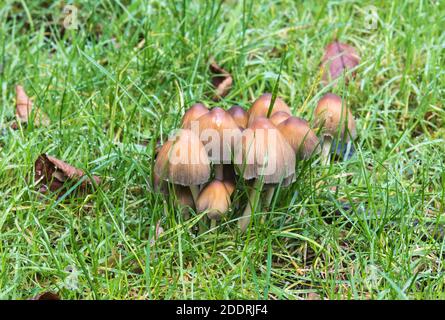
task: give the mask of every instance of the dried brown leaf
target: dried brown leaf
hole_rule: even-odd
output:
[[[209,68],[213,75],[211,80],[212,84],[215,88],[215,93],[212,100],[218,101],[223,97],[227,95],[231,88],[233,81],[233,79],[230,73],[221,67],[212,59]]]
[[[39,192],[45,193],[48,189],[52,192],[58,191],[62,191],[65,183],[68,181],[75,181],[84,176],[84,172],[60,160],[42,153],[35,162],[35,181],[39,183],[40,187]],[[80,186],[80,188],[85,190],[91,184],[91,180],[84,180]],[[92,177],[98,185],[100,182],[100,178],[96,176]]]
[[[153,246],[158,239],[164,232],[164,230],[161,225],[161,221],[159,220],[156,224],[155,229],[155,233],[153,237],[150,241],[150,245],[152,245]]]
[[[146,41],[145,38],[142,38],[136,46],[136,48],[140,50],[141,49],[144,47]]]
[[[16,116],[20,122],[28,122],[29,114],[30,116],[32,106],[33,104],[31,100],[29,98],[21,85],[17,85],[16,88]]]
[[[351,46],[347,44],[341,43],[336,40],[326,47],[324,55],[322,59],[322,66],[325,68],[322,81],[324,85],[326,85],[335,80],[342,75],[344,71],[347,71],[356,67],[359,63],[360,59],[355,49]],[[347,84],[349,79],[347,77],[345,80]],[[352,73],[353,78],[356,73]]]
[[[44,292],[39,294],[36,296],[29,299],[30,300],[61,300],[58,294],[48,291],[49,292]]]

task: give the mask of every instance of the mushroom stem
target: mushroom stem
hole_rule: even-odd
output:
[[[204,215],[202,219],[201,220],[200,222],[199,220],[199,234],[201,234],[208,230],[208,220],[209,220],[207,216],[208,215]]]
[[[352,155],[354,152],[354,147],[351,139],[347,144],[346,147],[346,149],[343,155],[343,159],[344,161],[350,159]]]
[[[322,150],[321,159],[322,157],[322,163],[323,165],[327,165],[329,162],[331,149],[332,143],[332,137],[328,136],[324,136]]]
[[[197,201],[199,194],[200,190],[199,186],[195,185],[190,185],[190,190],[192,194],[193,199],[195,204],[197,203]]]
[[[254,185],[252,189],[250,191],[248,195],[248,202],[246,207],[241,218],[239,219],[238,223],[241,230],[241,232],[245,232],[250,223],[251,217],[253,213],[253,209],[257,207],[257,199],[258,199],[257,195],[261,193],[262,185],[259,180],[256,180]]]
[[[163,202],[164,212],[165,217],[168,217],[169,215],[167,210],[168,204],[167,206],[167,202],[164,198]]]
[[[196,185],[191,185],[190,188],[193,198],[195,205],[197,205],[197,202],[200,191],[200,187]],[[208,220],[207,215],[204,215],[201,221],[198,222],[199,226],[199,234],[200,234],[204,233],[207,229],[207,222]]]
[[[272,201],[275,189],[274,187],[270,187],[266,189],[266,194],[264,198],[264,209],[269,209]],[[265,223],[266,218],[266,214],[261,217],[261,222],[262,224]]]
[[[211,229],[215,229],[217,224],[215,219],[211,219],[210,226]]]
[[[265,208],[269,208],[272,201],[275,189],[274,187],[269,187],[271,188],[267,188],[266,193],[264,200],[264,204]]]
[[[215,178],[221,181],[224,179],[224,166],[221,162],[220,164],[215,164]]]

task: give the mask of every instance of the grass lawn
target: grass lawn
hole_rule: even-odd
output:
[[[3,1],[0,10],[0,224],[0,299],[26,299],[44,291],[55,291],[64,299],[445,299],[445,111],[444,107],[445,85],[445,1],[304,1],[110,1],[76,1],[78,29],[64,29],[63,22],[69,22],[63,1]],[[322,166],[318,159],[298,166],[298,179],[292,186],[276,191],[271,208],[266,212],[259,210],[248,233],[240,234],[236,222],[245,204],[246,190],[239,187],[234,196],[241,203],[215,231],[197,235],[191,231],[200,216],[185,221],[174,204],[152,189],[152,173],[156,143],[179,125],[184,111],[196,101],[225,108],[237,104],[247,109],[258,96],[275,88],[279,73],[278,93],[290,106],[293,114],[312,121],[314,108],[322,95],[331,91],[343,97],[356,118],[358,136],[354,157]],[[101,177],[103,183],[87,196],[75,192],[63,198],[39,193],[33,181],[35,160],[44,152]],[[320,64],[326,45],[336,38],[355,47],[361,58],[356,78],[347,85],[323,87],[320,83]],[[49,127],[21,126],[17,131],[9,128],[15,112],[15,85],[22,84],[37,108],[45,112],[51,120]],[[222,101],[213,102],[208,62],[211,56],[233,76],[233,88]],[[158,220],[164,231],[156,241],[152,241]]]

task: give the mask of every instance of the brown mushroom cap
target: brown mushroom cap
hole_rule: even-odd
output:
[[[297,154],[299,159],[307,159],[313,154],[319,151],[319,142],[318,138],[315,133],[310,127],[307,121],[303,119],[296,117],[291,116],[277,126],[278,129],[283,135],[289,144]]]
[[[246,180],[262,177],[265,184],[276,184],[295,173],[295,164],[296,160],[295,153],[284,137],[276,127],[267,118],[259,117],[255,119],[250,127],[243,131],[241,147],[236,148],[235,159],[236,164]]]
[[[231,196],[235,190],[235,181],[230,179],[225,179],[222,181],[226,188],[228,192],[229,196]]]
[[[227,111],[232,117],[237,125],[241,128],[245,129],[247,126],[249,117],[247,111],[246,111],[241,107],[236,105],[234,106],[233,106],[229,109]]]
[[[207,215],[210,219],[215,220],[219,220],[229,209],[231,201],[230,199],[230,195],[223,182],[218,180],[214,180],[207,185],[199,194],[196,207],[198,212],[203,213],[201,212],[207,211]]]
[[[190,130],[184,129],[180,129],[175,136],[175,139],[170,139],[165,142],[158,154],[155,165],[155,173],[163,180],[176,184],[186,186],[199,185],[208,181],[210,176],[210,165],[206,150],[196,134]]]
[[[209,110],[204,104],[200,103],[196,103],[186,111],[183,116],[182,121],[181,127],[184,129],[190,129],[191,122],[196,120],[203,115],[209,112]]]
[[[237,144],[241,136],[241,132],[238,126],[230,114],[224,110],[218,107],[217,107],[205,114],[198,119],[199,125],[199,132],[200,138],[206,149],[214,162],[223,164],[224,160],[230,161],[234,146]],[[213,137],[206,136],[206,133],[212,133],[211,129],[218,136],[214,138],[219,138],[219,148],[220,146],[219,154],[210,154],[219,150],[210,150],[212,149],[208,144],[212,142]]]
[[[164,194],[164,195],[168,195],[168,185],[166,181],[162,180],[160,176],[157,174],[155,170],[153,170],[152,173],[152,179],[154,191],[157,192]],[[155,148],[154,160],[156,161],[158,157],[158,155],[162,147],[161,140],[158,139]]]
[[[289,113],[283,111],[279,111],[275,113],[268,119],[276,126],[277,126],[281,123],[286,120],[291,116]]]
[[[323,126],[323,135],[335,138],[340,132],[340,138],[346,142],[350,140],[351,136],[354,140],[356,136],[356,128],[355,121],[350,110],[347,107],[340,97],[329,92],[320,99],[314,112],[315,124],[318,127]],[[349,134],[345,136],[346,123],[349,133]]]
[[[160,176],[155,172],[153,172],[153,183],[154,191],[157,192],[167,195],[168,193],[168,186],[166,182],[162,180]]]
[[[269,108],[272,98],[272,93],[265,93],[256,100],[253,104],[249,110],[249,117],[248,126],[250,126],[257,117],[267,117],[268,112]],[[271,116],[277,112],[282,111],[287,113],[291,116],[291,111],[288,105],[280,98],[276,97],[270,116]]]

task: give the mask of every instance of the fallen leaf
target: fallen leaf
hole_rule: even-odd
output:
[[[16,115],[19,120],[26,123],[31,112],[32,104],[33,104],[31,100],[29,98],[21,85],[17,85],[16,88]]]
[[[29,299],[30,300],[61,300],[59,296],[55,293],[48,291],[49,292],[44,292],[39,294],[36,296]]]
[[[231,74],[221,67],[212,59],[209,68],[213,75],[211,80],[212,84],[215,88],[215,92],[213,100],[218,101],[223,97],[227,95],[231,88],[233,81]]]
[[[360,59],[355,49],[351,46],[347,44],[341,43],[336,40],[326,47],[324,55],[322,59],[322,66],[325,68],[322,81],[325,85],[341,76],[343,72],[352,69],[358,65],[360,61]],[[351,75],[355,77],[355,72]],[[346,82],[349,80],[346,78]]]
[[[160,236],[164,231],[164,230],[161,225],[161,221],[159,220],[156,225],[155,232],[155,239],[158,239]]]
[[[65,182],[78,180],[84,176],[84,172],[62,161],[42,153],[35,162],[35,181],[40,183],[40,187],[39,191],[44,194],[48,189],[52,192],[59,191],[63,189]],[[92,184],[90,180],[84,180],[79,187],[85,190],[87,186]],[[98,185],[100,182],[100,178],[96,176],[92,177]]]
[[[155,228],[155,232],[154,236],[150,241],[150,245],[153,246],[158,238],[164,233],[164,230],[161,225],[161,221],[159,220],[156,224]]]
[[[136,48],[140,50],[141,49],[144,47],[145,43],[145,38],[142,38],[136,46]]]
[[[32,113],[32,109],[33,103],[31,99],[27,95],[24,89],[21,85],[16,85],[16,115],[17,121],[23,124],[27,124]],[[36,110],[34,116],[34,122],[33,122],[35,126],[45,126],[49,125],[49,120],[46,115],[44,115],[40,110]],[[11,125],[11,129],[18,129],[18,123],[16,122]]]

